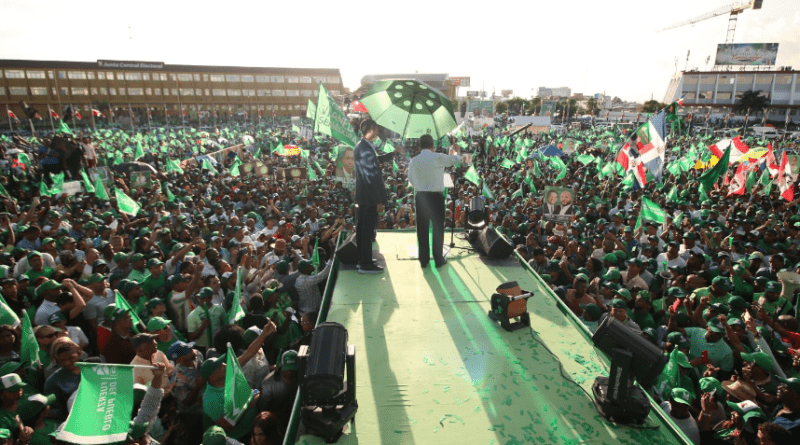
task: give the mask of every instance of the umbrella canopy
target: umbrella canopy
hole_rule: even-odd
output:
[[[548,145],[548,146],[541,148],[540,151],[543,155],[562,157],[565,154],[555,146],[553,145]]]
[[[368,113],[367,109],[366,109],[362,103],[358,101],[354,101],[353,104],[352,108],[354,112],[357,112]]]
[[[440,138],[456,127],[456,122],[451,102],[445,95],[421,81],[407,79],[403,80],[385,80],[374,83],[360,102],[367,108],[371,117],[380,125],[399,134],[404,138],[417,138],[426,134],[431,135],[435,140]]]
[[[149,164],[142,162],[125,162],[112,166],[113,169],[119,172],[123,172],[128,173],[132,171],[149,171],[155,176],[158,172],[154,167]]]

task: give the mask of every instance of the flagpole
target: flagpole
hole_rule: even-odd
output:
[[[93,131],[97,131],[96,130],[94,111],[94,104],[93,102],[91,108],[90,112],[92,124]]]
[[[151,115],[150,117],[151,111],[148,103],[146,103],[146,107],[148,123],[148,128],[150,132],[152,132],[151,119]]]
[[[54,124],[53,120],[53,116],[52,114],[53,112],[49,104],[48,105],[48,113],[51,125],[51,129],[54,134],[55,132]]]
[[[9,108],[7,104],[7,113],[8,123],[9,121],[10,132],[14,133],[13,132],[13,126],[11,120],[11,116]]]

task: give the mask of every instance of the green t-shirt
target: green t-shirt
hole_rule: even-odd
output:
[[[699,304],[701,298],[706,296],[710,297],[709,305],[717,304],[718,303],[727,304],[728,299],[733,296],[731,294],[726,292],[723,296],[716,296],[712,293],[710,287],[703,287],[695,290],[691,295],[692,300],[695,305]]]
[[[142,289],[146,298],[165,298],[167,293],[166,284],[166,274],[162,272],[157,278],[151,275],[146,278],[141,284]]]
[[[768,301],[766,297],[762,297],[764,298],[759,298],[759,304],[763,307],[765,311],[770,317],[777,318],[777,316],[783,315],[790,314],[792,309],[792,305],[784,297],[780,297],[773,302]]]
[[[206,415],[211,420],[211,424],[204,425],[205,430],[218,420],[224,416],[224,386],[218,388],[208,384],[207,383],[203,397],[203,410]],[[257,413],[256,406],[248,408],[231,430],[227,432],[227,436],[231,438],[238,439],[244,436],[251,431],[254,419]]]
[[[16,412],[10,412],[0,406],[0,428],[11,430],[12,436],[16,436],[19,428],[16,422],[15,418],[17,414]]]

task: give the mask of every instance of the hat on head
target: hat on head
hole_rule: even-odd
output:
[[[144,254],[140,253],[134,253],[131,257],[131,262],[136,262],[142,260],[146,258]]]
[[[224,365],[225,357],[216,357],[205,360],[200,368],[200,374],[206,381],[220,366]]]
[[[153,334],[144,333],[142,334],[137,334],[131,338],[131,345],[134,350],[140,346],[154,340],[157,340],[158,336]]]
[[[86,280],[86,284],[89,285],[100,283],[107,278],[103,275],[98,273],[93,273],[93,274],[89,276]]]
[[[297,370],[297,352],[292,350],[288,350],[282,354],[279,362],[279,366],[281,370],[290,371]]]
[[[116,264],[117,263],[125,261],[129,259],[129,255],[126,253],[122,252],[118,252],[113,256],[113,260]]]
[[[180,341],[175,341],[169,348],[167,352],[167,357],[171,360],[175,361],[180,358],[190,353],[193,349],[195,342],[190,342],[188,343]]]
[[[683,388],[677,387],[679,388],[673,388],[670,394],[670,397],[673,401],[687,405],[691,405],[692,396],[690,392]]]
[[[729,408],[742,415],[743,420],[745,423],[754,417],[761,418],[759,419],[767,420],[768,418],[761,408],[752,400],[748,399],[737,403],[729,401],[726,402]]]
[[[208,287],[203,287],[198,291],[197,296],[198,299],[213,298],[214,294],[214,292],[212,288]]]
[[[165,304],[164,300],[159,298],[152,298],[145,304],[146,310],[150,310],[156,307],[160,304]]]
[[[765,290],[766,292],[775,293],[780,293],[782,290],[781,284],[779,282],[775,281],[770,281],[766,284],[766,288]]]
[[[613,299],[610,305],[612,308],[623,309],[627,309],[627,305],[625,301],[625,300],[617,298]]]
[[[123,318],[128,312],[128,310],[109,305],[106,309],[111,308],[113,309],[110,309],[107,317],[111,323]],[[105,317],[105,310],[104,312],[104,319]]]
[[[625,301],[630,300],[631,300],[631,294],[629,290],[626,288],[622,287],[614,291],[617,294],[622,297]]]
[[[298,262],[298,270],[302,271],[305,268],[311,266],[313,266],[312,262],[309,260],[303,259]]]
[[[757,365],[763,369],[768,372],[772,371],[774,368],[774,363],[771,357],[765,353],[761,352],[745,353],[741,353],[741,357],[744,362],[753,362]]]
[[[685,293],[681,288],[677,287],[670,287],[667,291],[667,295],[672,296],[679,298],[681,298],[685,297]]]
[[[602,258],[603,261],[607,261],[613,263],[617,263],[618,259],[616,255],[613,253],[607,253],[609,254],[605,254]]]
[[[47,322],[50,325],[61,322],[66,320],[66,317],[63,312],[58,311],[52,314],[48,317]]]
[[[676,364],[681,367],[689,369],[693,367],[686,356],[682,351],[678,350],[674,350],[672,354],[675,354]]]
[[[24,387],[27,386],[24,382],[23,384],[21,377],[15,373],[11,373],[0,377],[0,391],[15,391]]]
[[[608,271],[601,277],[606,281],[611,281],[617,279],[621,279],[621,275],[620,271],[616,268],[613,267],[608,269]]]
[[[795,377],[789,378],[784,378],[780,376],[776,376],[777,380],[784,384],[786,384],[789,389],[799,394],[800,394],[800,378]]]
[[[156,258],[152,258],[147,261],[146,266],[148,269],[154,267],[158,266],[163,264],[163,262]]]
[[[243,339],[245,343],[249,344],[253,342],[263,331],[256,326],[250,326],[243,334]]]
[[[723,325],[715,316],[707,321],[707,328],[709,328],[712,332],[721,333],[725,333],[725,331]]]
[[[152,332],[163,329],[169,326],[172,321],[159,316],[157,316],[150,319],[147,324],[147,331]]]
[[[674,331],[667,334],[666,338],[666,342],[670,343],[674,345],[681,345],[686,342],[688,344],[688,340],[680,331]]]
[[[45,407],[51,406],[56,401],[56,396],[51,394],[46,396],[41,394],[32,394],[20,401],[18,412],[22,420],[29,420],[39,415]]]
[[[52,290],[56,290],[62,288],[62,284],[52,279],[48,279],[48,280],[44,282],[37,287],[35,291],[36,296],[41,296],[44,292]]]
[[[722,385],[719,380],[714,377],[704,377],[699,380],[699,385],[701,392],[706,393],[713,392],[718,396],[722,396],[723,390]]]
[[[730,280],[728,278],[720,276],[716,276],[712,281],[712,285],[715,285],[720,287],[721,289],[726,290],[730,290],[731,286]]]
[[[220,426],[214,425],[204,432],[202,441],[202,445],[226,445],[227,441],[227,436],[224,430]]]
[[[732,309],[746,309],[750,307],[750,304],[741,296],[736,295],[728,298],[727,305]]]
[[[589,303],[591,304],[581,304],[580,307],[595,320],[600,319],[598,318],[602,315],[602,311],[598,305]]]
[[[751,400],[756,398],[756,391],[751,385],[741,380],[731,381],[733,380],[727,380],[721,383],[724,390],[728,393],[740,400]]]

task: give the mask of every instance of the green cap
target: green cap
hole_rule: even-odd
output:
[[[150,319],[147,324],[147,331],[152,332],[166,328],[171,322],[171,321],[162,317],[157,316]]]
[[[800,394],[800,378],[795,377],[789,378],[783,378],[780,376],[775,376],[781,383],[786,384],[789,389],[799,394]]]
[[[617,268],[613,267],[608,269],[608,271],[601,277],[606,281],[611,281],[617,279],[621,279],[621,274],[620,272]],[[614,254],[610,254],[608,255],[612,255]]]
[[[681,367],[684,368],[693,368],[685,354],[681,351],[679,350],[675,350],[674,349],[673,354],[675,354],[676,364]]]
[[[614,292],[624,298],[625,301],[631,300],[631,295],[630,291],[626,288],[623,287],[614,291]]]
[[[670,394],[670,398],[674,401],[682,404],[691,405],[692,396],[690,392],[683,388],[673,388]]]
[[[625,301],[625,300],[617,298],[613,299],[610,305],[612,308],[623,309],[627,309],[627,305]]]
[[[589,303],[591,304],[581,304],[580,307],[595,320],[598,320],[602,314],[602,311],[598,305]]]
[[[288,350],[282,354],[280,359],[279,366],[282,370],[288,371],[297,370],[297,352],[292,350]]]
[[[772,371],[774,368],[774,363],[770,356],[765,353],[761,352],[754,352],[752,353],[741,353],[741,357],[743,361],[748,362],[753,362],[757,365],[763,369],[768,372]]]
[[[712,281],[712,285],[714,285],[718,286],[723,290],[730,290],[731,286],[730,280],[728,278],[720,276],[716,276]]]
[[[213,425],[203,434],[202,445],[226,445],[227,441],[227,436],[224,430],[219,426]]]
[[[756,417],[766,420],[768,418],[761,408],[757,404],[751,400],[747,400],[737,403],[729,401],[726,402],[729,408],[738,413],[742,415],[743,420],[745,423],[751,419],[751,418]]]
[[[213,298],[214,294],[214,292],[212,288],[208,287],[203,287],[198,291],[197,296],[198,299]]]
[[[712,392],[718,396],[721,396],[725,393],[719,380],[713,377],[704,377],[699,380],[699,386],[702,392],[707,393]]]
[[[200,374],[206,381],[220,366],[224,365],[225,357],[216,357],[205,360],[200,368]]]

